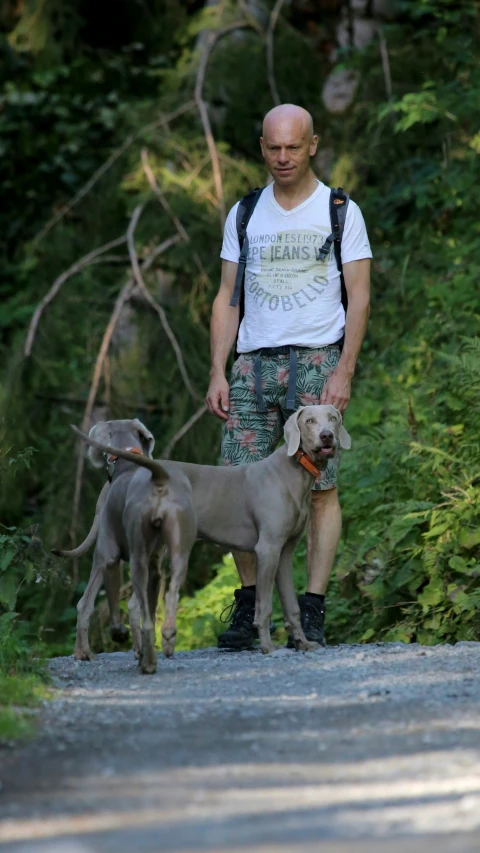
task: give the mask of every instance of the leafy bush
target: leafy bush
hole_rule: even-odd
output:
[[[24,709],[35,706],[45,694],[44,650],[31,624],[24,619],[20,620],[16,610],[21,592],[27,592],[29,585],[36,579],[42,581],[40,573],[44,567],[44,553],[40,547],[41,561],[38,561],[38,541],[32,545],[33,536],[17,528],[0,526],[0,738],[21,737],[32,732],[32,717]],[[12,483],[17,467],[30,467],[33,449],[28,448],[13,455],[5,451],[0,457],[0,473],[3,485]]]
[[[221,564],[215,567],[215,577],[206,586],[196,592],[194,596],[182,598],[178,609],[177,630],[177,642],[176,647],[177,651],[202,648],[207,646],[216,645],[217,635],[229,627],[221,621],[220,617],[233,600],[233,591],[238,585],[238,577],[232,555],[226,555]],[[225,619],[229,614],[225,613]]]
[[[352,453],[344,455],[340,484],[345,532],[328,598],[329,641],[403,638],[428,642],[478,636],[477,604],[478,444],[478,331],[479,229],[475,190],[480,178],[478,111],[480,73],[478,62],[479,6],[472,0],[401,0],[395,19],[382,22],[382,52],[376,37],[363,50],[338,49],[337,60],[358,73],[359,85],[354,104],[342,115],[327,115],[321,100],[321,82],[330,69],[337,19],[322,14],[321,27],[292,3],[290,22],[279,20],[275,35],[277,84],[283,101],[302,99],[321,131],[319,175],[325,182],[345,180],[365,214],[374,252],[372,321],[358,367],[347,424],[355,442]],[[142,16],[142,4],[127,0],[113,22],[104,13],[58,3],[59,17],[46,4],[33,0],[12,10],[10,43],[3,43],[0,136],[4,180],[11,202],[3,216],[0,342],[0,403],[5,421],[5,445],[36,446],[35,465],[28,469],[19,461],[14,482],[3,466],[1,494],[0,607],[6,612],[19,612],[32,637],[47,629],[57,645],[73,630],[75,604],[90,569],[90,558],[81,561],[76,589],[37,548],[31,523],[40,525],[38,539],[54,544],[64,541],[70,523],[75,474],[75,455],[68,423],[82,419],[96,357],[115,300],[130,271],[125,248],[107,262],[87,268],[66,283],[42,319],[30,360],[19,359],[29,317],[56,277],[84,254],[124,233],[134,207],[147,200],[148,186],[139,156],[143,145],[161,189],[191,240],[173,245],[146,277],[147,287],[162,300],[200,399],[208,379],[208,320],[218,280],[219,209],[205,138],[196,111],[190,110],[163,131],[150,123],[192,97],[199,60],[199,33],[231,23],[242,10],[227,3],[205,8],[153,1],[151,16]],[[199,405],[184,388],[174,354],[156,318],[137,299],[112,345],[97,396],[101,416],[145,416],[161,450]],[[219,41],[207,67],[204,92],[219,154],[226,205],[266,178],[257,143],[262,114],[272,105],[265,77],[264,40],[244,29]],[[188,599],[182,599],[181,646],[212,642],[222,625],[216,620],[237,582],[230,562],[215,576],[216,551],[196,548],[189,575]],[[176,458],[213,464],[218,460],[219,424],[204,417],[175,447]],[[146,206],[134,237],[139,257],[176,232],[166,209],[152,199]],[[31,239],[130,136],[146,127],[42,242]],[[90,472],[83,486],[78,537],[89,528],[100,475]],[[294,562],[297,589],[304,590],[305,547],[300,545]],[[33,32],[31,15],[40,23]],[[58,21],[66,22],[61,38]]]

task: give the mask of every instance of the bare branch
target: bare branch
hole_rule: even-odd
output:
[[[151,189],[158,199],[160,203],[172,220],[181,238],[186,242],[190,242],[190,239],[181,222],[170,206],[165,196],[158,185],[148,160],[148,154],[147,149],[143,148],[141,154],[142,166]]]
[[[120,316],[123,306],[130,297],[134,286],[134,280],[128,280],[117,297],[113,311],[105,331],[97,358],[88,398],[85,408],[81,428],[83,432],[88,432],[91,416],[103,369],[105,359],[112,336]],[[79,512],[85,457],[84,448],[79,441],[72,513],[72,517],[69,534],[73,549],[74,548],[77,534]],[[73,564],[73,590],[78,585],[78,562],[76,558]]]
[[[127,232],[127,240],[132,268],[136,282],[145,299],[156,312],[174,351],[179,369],[186,387],[191,396],[196,400],[201,399],[200,395],[196,392],[191,383],[187,373],[182,353],[177,340],[169,324],[164,310],[154,298],[146,286],[143,279],[139,264],[134,244],[134,233],[136,225],[143,209],[143,205],[138,205],[133,214]]]
[[[104,253],[126,242],[126,235],[121,236],[90,252],[78,260],[67,270],[57,277],[50,289],[40,302],[35,310],[29,326],[24,351],[25,357],[29,357],[32,349],[37,328],[44,309],[51,303],[67,280],[90,264],[95,262],[98,257]]]
[[[203,99],[203,89],[207,65],[212,51],[217,42],[226,35],[235,30],[252,27],[252,23],[245,21],[235,22],[216,32],[210,31],[206,37],[201,58],[197,71],[195,90],[195,100],[202,124],[211,160],[215,189],[219,207],[222,232],[224,227],[226,215],[223,191],[223,186],[219,158],[209,118],[207,105]]]
[[[286,0],[277,0],[270,15],[266,36],[267,69],[268,80],[273,102],[276,106],[280,105],[281,101],[276,83],[274,69],[274,33],[281,10]]]
[[[142,149],[141,156],[143,168],[149,184],[152,191],[156,196],[164,209],[170,217],[183,241],[191,244],[191,239],[180,220],[169,205],[168,201],[160,188],[155,178],[154,174],[148,161],[148,153],[146,149]],[[192,255],[196,265],[201,275],[208,280],[208,277],[198,254],[195,250]]]
[[[75,196],[58,211],[53,216],[33,239],[32,246],[36,246],[60,220],[68,213],[84,198],[97,182],[135,141],[149,131],[154,130],[162,126],[168,126],[171,121],[190,110],[195,106],[195,102],[191,100],[185,103],[171,113],[145,125],[141,128],[128,136],[124,141],[99,168],[82,188],[77,192]]]
[[[256,30],[259,34],[263,34],[263,30],[260,23],[250,9],[247,0],[238,0],[238,5],[246,20],[251,27]]]
[[[197,178],[206,165],[210,163],[210,156],[208,153],[200,162],[197,166],[189,171],[188,175],[183,181],[183,187],[189,187],[192,182]]]
[[[246,167],[238,160],[222,152],[219,152],[220,159],[224,161],[238,170],[242,174],[246,177],[249,182],[253,181],[252,180],[252,176],[247,167]]]
[[[380,50],[386,90],[388,99],[392,98],[393,91],[392,86],[392,82],[387,44],[381,27],[378,25],[378,33],[380,45]]]
[[[174,446],[207,411],[207,406],[203,404],[194,414],[176,433],[162,452],[162,458],[169,459]]]
[[[103,371],[104,363],[112,337],[119,319],[124,305],[131,296],[135,286],[135,279],[129,279],[118,294],[110,319],[105,330],[96,361],[89,393],[82,421],[82,431],[88,431],[98,389]],[[85,456],[83,443],[79,441],[71,523],[69,533],[73,548],[76,540],[83,475]],[[142,264],[142,269],[147,271],[157,257],[180,239],[178,235],[173,235],[153,250]],[[75,590],[78,580],[78,560],[74,560],[73,571],[72,589]],[[141,212],[141,207],[136,220],[137,221]]]

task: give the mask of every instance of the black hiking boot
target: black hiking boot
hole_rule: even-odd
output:
[[[256,594],[254,589],[241,588],[234,591],[234,601],[221,613],[220,620],[225,624],[230,622],[230,627],[218,637],[218,648],[232,650],[248,650],[253,648],[253,641],[258,638],[258,631],[253,625],[255,610],[255,600]],[[270,621],[270,634],[274,633],[276,629],[276,624]]]
[[[315,642],[324,647],[326,646],[324,635],[324,627],[326,608],[325,603],[308,595],[299,595],[298,600],[300,608],[301,624],[307,640],[311,642]],[[295,648],[292,635],[290,634],[287,641],[287,648]]]
[[[253,626],[255,611],[255,591],[248,589],[236,589],[234,592],[234,602],[221,613],[220,620],[225,624],[230,622],[229,628],[218,637],[218,648],[234,650],[247,650],[252,648],[256,632]],[[224,619],[224,614],[227,614]]]

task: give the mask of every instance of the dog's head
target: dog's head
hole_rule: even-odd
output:
[[[138,448],[146,455],[152,457],[155,441],[152,434],[141,421],[136,418],[132,420],[115,420],[99,422],[90,430],[89,435],[100,443],[124,449],[132,447]],[[90,446],[88,450],[88,457],[92,465],[97,468],[105,466],[105,457],[102,451]]]
[[[339,449],[351,449],[351,438],[343,426],[341,413],[331,405],[312,406],[300,407],[287,421],[284,428],[284,433],[288,455],[292,456],[301,447],[319,467],[325,467],[329,459],[333,457]]]

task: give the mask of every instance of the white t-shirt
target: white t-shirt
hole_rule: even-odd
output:
[[[271,183],[264,189],[247,226],[249,246],[245,278],[245,313],[239,329],[237,349],[241,353],[264,347],[291,345],[318,347],[336,343],[344,334],[345,314],[341,301],[340,276],[332,248],[325,261],[317,260],[316,254],[331,232],[329,209],[330,189],[318,181],[318,186],[311,196],[292,210],[284,210],[276,201]],[[341,250],[343,263],[372,257],[364,220],[358,205],[350,200],[348,206]],[[226,221],[221,258],[233,262],[238,262],[240,252],[236,225],[237,203],[230,211]]]

